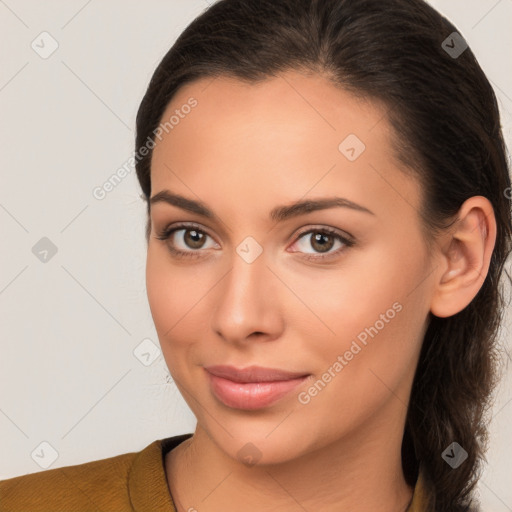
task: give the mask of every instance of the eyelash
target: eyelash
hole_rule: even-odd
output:
[[[305,259],[315,261],[330,259],[346,249],[351,247],[356,244],[354,241],[345,237],[332,228],[325,227],[323,228],[314,228],[302,232],[297,235],[297,241],[308,234],[317,233],[334,236],[338,240],[344,244],[346,248],[341,248],[334,252],[324,255],[316,256],[308,255],[304,256]],[[208,236],[211,236],[199,226],[195,224],[181,224],[175,226],[166,228],[158,233],[156,238],[163,241],[167,241],[174,232],[182,230],[190,231],[191,230],[197,231]],[[169,245],[169,249],[175,258],[194,258],[201,257],[200,253],[202,249],[186,251],[181,251]]]

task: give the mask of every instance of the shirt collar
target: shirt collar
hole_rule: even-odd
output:
[[[183,441],[193,435],[189,433],[155,441],[149,445],[137,454],[133,462],[131,470],[128,477],[128,491],[134,512],[153,512],[157,511],[176,512],[168,485],[165,469],[165,454]]]
[[[426,488],[425,483],[424,470],[422,464],[420,463],[418,476],[413,493],[413,497],[410,505],[406,512],[424,512],[425,508],[426,500]]]
[[[185,440],[193,436],[192,432],[155,441],[138,453],[135,457],[128,478],[128,491],[134,512],[153,512],[161,510],[168,512],[176,512],[172,499],[165,470],[165,454]],[[418,477],[415,486],[411,503],[406,512],[424,512],[426,494],[425,487],[424,473],[420,464]]]

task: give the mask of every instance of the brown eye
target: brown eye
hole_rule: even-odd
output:
[[[301,252],[305,253],[304,258],[312,260],[320,260],[332,257],[336,257],[346,249],[355,245],[355,241],[344,236],[336,230],[329,228],[318,228],[300,233],[294,245],[295,249],[291,252]],[[338,244],[337,250],[332,250],[337,244]]]
[[[183,239],[187,246],[193,249],[198,249],[202,248],[205,242],[205,234],[195,229],[187,229],[185,230],[180,230],[185,232]]]
[[[311,246],[316,250],[320,252],[326,252],[330,250],[333,246],[335,241],[333,235],[322,232],[315,232],[311,234]]]
[[[157,239],[165,241],[167,246],[172,255],[178,258],[189,257],[193,258],[205,256],[206,249],[215,248],[219,248],[211,236],[197,226],[182,224],[176,226],[167,228],[157,236]],[[210,245],[207,244],[210,238]]]

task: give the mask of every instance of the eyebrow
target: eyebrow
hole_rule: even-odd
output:
[[[281,222],[291,218],[317,211],[337,207],[343,207],[370,214],[375,215],[372,211],[362,206],[347,199],[339,197],[330,197],[313,200],[308,200],[298,201],[289,205],[279,206],[272,209],[269,216],[272,221],[277,222]],[[162,190],[150,198],[150,204],[163,203],[169,204],[204,217],[211,219],[220,220],[204,203],[187,198],[178,194],[172,193],[168,190]]]

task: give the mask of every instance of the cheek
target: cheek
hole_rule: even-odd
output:
[[[176,293],[173,293],[173,286],[176,283],[171,283],[171,276],[169,271],[169,267],[165,264],[161,251],[150,247],[147,254],[146,271],[146,287],[148,300],[155,326],[159,336],[172,326],[172,319],[168,315],[169,312],[175,311]]]
[[[170,372],[173,376],[179,364],[181,351],[186,348],[184,341],[191,338],[184,331],[190,318],[187,313],[193,303],[193,299],[190,295],[194,293],[194,286],[190,284],[187,286],[182,272],[178,269],[173,269],[165,255],[161,249],[157,248],[148,250],[146,269],[146,285],[148,300],[153,320],[158,336],[163,355]]]
[[[189,359],[193,362],[199,359],[193,355],[198,349],[200,340],[207,339],[207,308],[211,306],[209,293],[215,284],[214,276],[209,271],[199,272],[192,266],[179,266],[169,261],[169,257],[165,250],[158,247],[148,249],[146,268],[146,286],[149,305],[164,357],[171,373],[177,368],[182,365],[185,358]]]
[[[193,308],[200,302],[201,298],[206,292],[204,274],[200,279],[197,272],[192,271],[192,266],[188,267],[173,264],[165,248],[155,246],[148,249],[146,268],[146,284],[148,300],[157,331],[165,337],[172,335],[176,327],[187,314],[193,314]]]
[[[336,332],[336,339],[323,351],[324,370],[332,366],[342,355],[342,363],[330,389],[325,395],[326,404],[329,400],[339,401],[340,405],[358,410],[370,408],[391,397],[394,391],[403,403],[407,403],[407,393],[403,390],[398,391],[414,370],[423,337],[428,308],[425,298],[425,289],[418,284],[424,273],[420,258],[404,263],[393,257],[382,258],[385,252],[379,252],[380,256],[372,263],[368,261],[360,273],[354,272],[344,280],[345,286],[338,293],[338,302],[334,301],[323,311],[329,311],[331,328]]]
[[[407,279],[403,267],[392,264],[393,258],[386,255],[385,247],[377,247],[368,252],[362,251],[348,256],[346,261],[341,261],[338,269],[328,269],[324,272],[303,270],[287,276],[287,282],[293,282],[293,291],[310,310],[305,317],[304,305],[297,301],[295,307],[299,324],[312,323],[316,319],[317,336],[343,340],[353,337],[379,320],[380,316],[390,309],[396,301],[403,302]],[[394,314],[396,310],[391,310],[390,315]]]
[[[301,297],[318,319],[311,314],[306,315],[312,320],[306,322],[303,307],[296,306],[303,316],[296,315],[296,324],[308,329],[310,338],[319,340],[307,349],[326,369],[334,364],[338,356],[346,354],[347,366],[342,373],[351,375],[351,379],[376,379],[368,369],[375,368],[376,373],[394,380],[402,369],[408,365],[418,350],[418,342],[428,311],[428,298],[425,292],[427,270],[420,253],[412,254],[390,237],[384,242],[374,244],[371,250],[363,250],[347,259],[347,265],[341,264],[339,272],[334,270],[321,274],[315,273],[315,280],[296,275],[293,290]],[[358,372],[346,371],[349,367],[353,369],[360,367]],[[314,353],[310,352],[314,345]]]
[[[374,414],[386,403],[400,411],[408,401],[407,383],[412,379],[422,341],[422,306],[409,297],[406,301],[401,289],[395,287],[395,293],[389,289],[387,294],[375,294],[369,285],[367,301],[356,302],[344,295],[337,304],[330,302],[328,311],[332,319],[324,318],[336,334],[328,337],[317,335],[314,352],[310,352],[307,360],[314,361],[315,378],[298,400],[303,406],[311,428],[326,431],[326,435],[336,435],[341,430],[351,430]],[[336,411],[336,415],[329,412]]]

